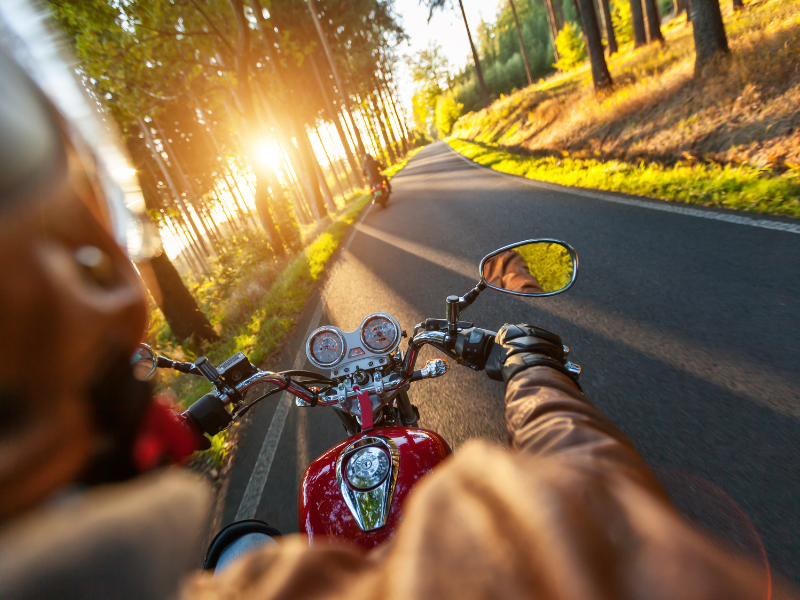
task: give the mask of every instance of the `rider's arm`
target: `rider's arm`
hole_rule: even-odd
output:
[[[502,328],[486,373],[506,382],[506,425],[515,453],[482,441],[468,441],[446,462],[420,481],[404,505],[404,517],[392,540],[367,556],[351,547],[315,539],[310,549],[306,539],[286,535],[278,548],[269,548],[242,559],[218,578],[196,578],[183,598],[216,600],[234,592],[243,599],[312,598],[359,600],[370,598],[510,598],[573,599],[585,598],[725,600],[767,599],[768,580],[762,571],[703,536],[679,515],[631,443],[611,421],[591,405],[564,368],[560,339],[538,328]]]
[[[667,499],[656,478],[628,439],[611,420],[594,407],[568,376],[547,366],[536,366],[520,372],[509,381],[506,391],[506,423],[511,445],[517,450],[544,458],[553,458],[574,456],[625,476],[643,486],[656,497]]]

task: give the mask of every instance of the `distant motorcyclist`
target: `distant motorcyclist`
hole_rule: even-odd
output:
[[[362,172],[369,182],[371,188],[384,183],[386,184],[388,192],[391,193],[392,189],[388,178],[386,178],[381,171],[386,169],[386,166],[381,162],[374,158],[369,154],[365,154],[362,163]]]
[[[69,87],[70,67],[59,63],[52,43],[40,53],[34,45],[49,43],[40,15],[26,1],[0,2],[0,79],[5,87],[0,116],[0,335],[0,599],[167,599],[178,595],[191,600],[298,598],[643,598],[734,599],[767,598],[768,575],[703,536],[680,517],[650,470],[622,432],[587,400],[564,366],[564,350],[559,336],[527,325],[502,327],[486,366],[487,375],[506,384],[506,425],[514,452],[473,440],[417,485],[394,539],[368,556],[353,548],[292,536],[240,558],[217,576],[197,575],[180,590],[181,577],[192,567],[208,520],[209,487],[197,478],[173,469],[137,477],[135,455],[148,438],[147,422],[155,407],[149,389],[135,378],[129,359],[145,329],[146,297],[129,257],[147,258],[142,225],[128,210],[136,207],[136,187],[124,155],[76,86]]]

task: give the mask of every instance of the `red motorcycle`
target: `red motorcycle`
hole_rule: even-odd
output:
[[[395,317],[378,311],[366,317],[357,330],[347,333],[334,326],[323,326],[312,333],[305,345],[308,360],[318,368],[330,371],[328,375],[307,371],[267,372],[255,368],[243,353],[238,353],[216,368],[204,357],[192,363],[178,363],[156,355],[143,344],[135,360],[152,374],[159,367],[173,368],[181,372],[205,376],[216,389],[193,404],[184,414],[187,423],[211,437],[245,415],[258,401],[285,390],[296,396],[297,407],[330,407],[340,419],[349,436],[311,463],[304,475],[299,495],[299,529],[313,543],[316,538],[337,538],[372,549],[390,537],[400,521],[404,502],[416,483],[452,453],[446,441],[438,433],[417,427],[419,413],[407,395],[412,383],[446,375],[449,361],[439,358],[428,360],[422,369],[414,370],[421,347],[430,344],[460,364],[476,370],[483,369],[494,342],[495,333],[458,319],[486,287],[521,296],[551,296],[565,291],[574,284],[579,266],[574,248],[555,239],[528,240],[507,246],[487,255],[480,263],[481,281],[463,297],[453,295],[446,298],[447,314],[446,319],[429,319],[415,326],[405,352],[399,349],[402,337],[407,337]],[[567,362],[567,368],[579,375],[581,367]],[[266,392],[263,384],[274,386]]]
[[[390,196],[390,193],[386,182],[385,181],[371,187],[372,200],[372,204],[379,204],[383,208],[385,208]]]

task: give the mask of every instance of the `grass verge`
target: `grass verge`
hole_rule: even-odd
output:
[[[422,148],[411,149],[402,161],[397,163],[383,172],[385,176],[391,179],[393,177],[403,168],[405,167],[409,160],[415,156]]]
[[[707,206],[800,217],[800,173],[793,170],[779,175],[747,165],[731,166],[678,163],[672,166],[644,162],[632,163],[614,159],[607,160],[572,158],[567,155],[538,157],[510,153],[499,145],[449,138],[445,141],[456,151],[477,163],[502,172],[563,185],[622,192]]]

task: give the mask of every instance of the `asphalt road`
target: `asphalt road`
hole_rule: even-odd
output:
[[[800,235],[610,202],[540,187],[475,168],[438,143],[423,149],[393,181],[394,193],[386,210],[374,206],[361,223],[333,281],[320,322],[353,331],[367,314],[380,310],[394,315],[406,330],[428,317],[445,317],[445,296],[466,293],[477,281],[478,260],[493,249],[525,238],[548,237],[566,240],[577,249],[581,264],[577,284],[563,296],[539,299],[522,299],[486,290],[463,317],[492,330],[507,322],[531,322],[560,334],[572,351],[571,358],[583,366],[582,382],[589,398],[623,428],[686,514],[714,534],[724,537],[758,555],[760,539],[774,569],[800,582]],[[454,449],[475,436],[504,444],[503,386],[457,365],[444,378],[415,384],[409,393],[422,414],[421,424],[442,434]],[[340,423],[328,408],[301,409],[290,407],[256,514],[285,532],[297,531],[297,490],[304,470],[315,457],[346,437]],[[234,462],[224,517],[226,523],[234,519],[277,405],[264,403],[257,412]],[[280,368],[292,366],[319,299],[314,297]],[[434,355],[428,348],[421,360]]]

